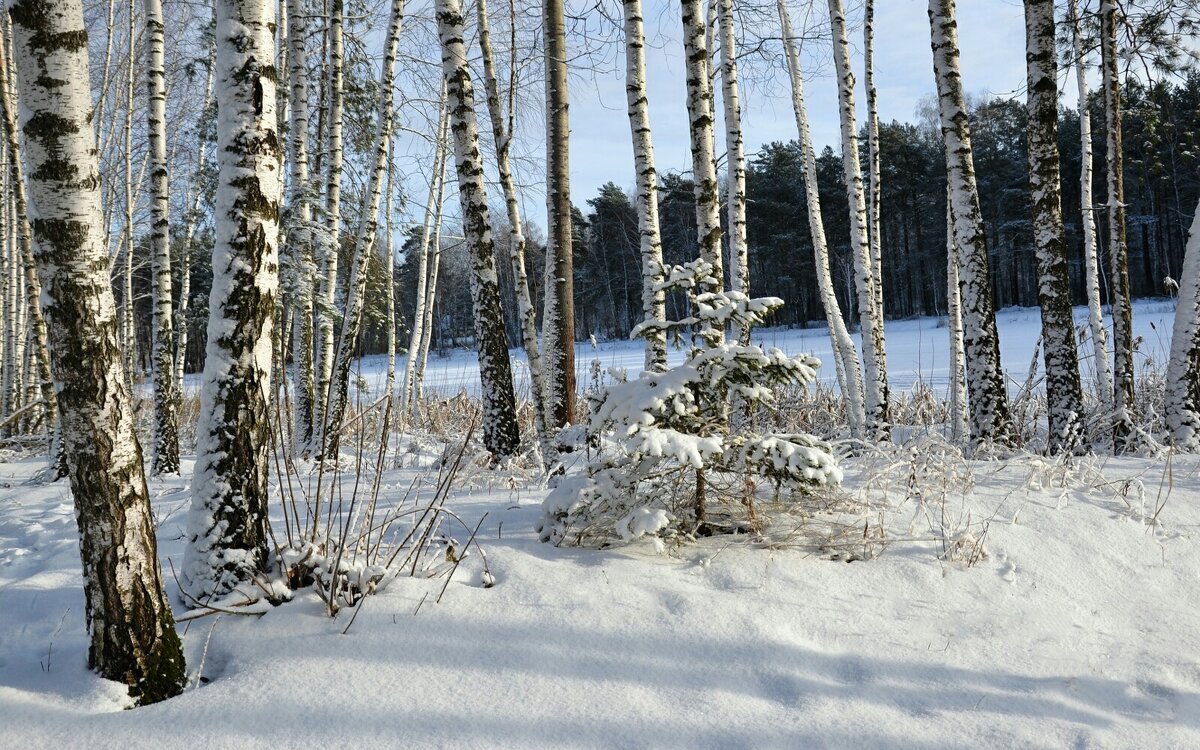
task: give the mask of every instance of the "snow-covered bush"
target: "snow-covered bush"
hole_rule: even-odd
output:
[[[751,411],[773,405],[775,389],[787,385],[804,386],[814,380],[819,360],[809,356],[790,356],[779,350],[725,342],[724,329],[758,324],[783,302],[776,298],[752,299],[740,292],[720,291],[710,263],[697,261],[670,269],[661,290],[687,292],[693,315],[678,321],[648,321],[635,328],[634,336],[663,331],[677,341],[690,332],[694,344],[685,362],[664,372],[646,372],[636,379],[613,383],[591,396],[587,430],[588,460],[583,472],[564,477],[544,501],[544,514],[538,529],[543,541],[594,546],[631,541],[645,535],[665,537],[711,533],[729,527],[725,514],[709,507],[715,503],[734,502],[751,510],[758,485],[765,482],[781,500],[816,486],[839,483],[842,477],[829,445],[808,434],[759,434],[748,430],[749,419],[731,419],[731,409]]]

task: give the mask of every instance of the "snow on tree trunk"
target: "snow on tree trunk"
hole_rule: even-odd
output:
[[[174,386],[173,353],[174,339],[169,225],[170,221],[170,191],[166,139],[166,93],[164,51],[164,28],[161,0],[145,0],[146,52],[146,70],[148,90],[148,133],[152,186],[150,243],[152,264],[154,418],[155,422],[152,471],[155,475],[179,473],[179,445],[176,418],[176,395]]]
[[[185,678],[184,656],[164,590],[157,553],[153,521],[130,397],[125,387],[117,319],[101,225],[100,184],[95,135],[89,123],[93,103],[88,85],[87,37],[80,0],[17,0],[11,8],[29,177],[30,207],[37,263],[43,289],[51,355],[62,412],[63,441],[80,532],[87,621],[90,634],[89,665],[105,677],[126,682],[140,703],[152,703],[181,693]]]
[[[536,324],[536,312],[531,298],[525,260],[526,242],[517,191],[510,164],[509,146],[511,139],[510,126],[506,127],[504,114],[501,108],[499,85],[491,43],[487,4],[485,0],[477,0],[477,13],[479,28],[479,41],[483,62],[486,98],[495,146],[497,169],[504,195],[509,227],[509,252],[523,345],[527,357],[531,394],[535,415],[535,426],[545,461],[550,458],[551,443],[546,421],[545,385]]]
[[[320,412],[314,418],[317,434],[313,441],[323,445],[325,428],[330,424],[324,410],[328,402],[329,387],[334,360],[337,277],[341,227],[341,182],[343,166],[344,53],[343,30],[342,29],[344,0],[331,0],[328,33],[329,54],[327,91],[329,112],[326,120],[328,124],[326,202],[326,217],[327,241],[320,244],[320,265],[317,310],[317,327],[315,403]]]
[[[930,0],[929,7],[935,76],[937,81],[941,130],[943,135],[954,224],[954,241],[958,255],[966,376],[970,404],[972,437],[978,441],[1007,440],[1011,437],[1011,423],[999,352],[999,342],[994,312],[986,243],[975,176],[968,115],[960,72],[954,0]]]
[[[1117,54],[1117,36],[1118,12],[1115,0],[1102,0],[1100,6],[1102,63],[1107,153],[1107,188],[1108,242],[1111,267],[1111,305],[1113,325],[1114,376],[1114,451],[1123,452],[1134,448],[1136,444],[1133,421],[1135,404],[1131,295],[1126,236],[1120,91]]]
[[[859,151],[854,94],[854,77],[851,67],[844,12],[841,0],[828,0],[834,45],[834,59],[839,85],[839,94],[843,167],[850,218],[850,241],[855,273],[855,284],[863,346],[863,358],[865,374],[865,432],[868,439],[885,440],[891,432],[888,422],[888,393],[883,322],[880,309],[876,306],[874,268],[868,232],[867,210]]]
[[[441,138],[444,143],[442,161],[439,166],[432,234],[429,249],[428,273],[422,325],[423,333],[418,353],[414,378],[412,413],[415,418],[419,413],[424,376],[434,328],[434,313],[442,248],[441,243],[441,230],[445,201],[445,162],[448,156],[449,111],[443,115]]]
[[[546,100],[547,114],[547,254],[544,289],[543,338],[547,418],[549,428],[556,429],[574,421],[576,406],[574,291],[573,278],[573,234],[569,176],[569,117],[568,72],[564,0],[543,0],[543,26],[545,37]]]
[[[623,0],[624,31],[625,35],[627,107],[630,124],[636,175],[636,198],[638,205],[640,248],[642,272],[642,312],[644,321],[665,320],[665,294],[659,287],[663,279],[662,245],[659,220],[658,179],[655,162],[647,93],[644,20],[641,0]],[[665,332],[656,330],[645,335],[645,369],[650,372],[664,372],[667,365],[667,345]]]
[[[1100,290],[1101,286],[1097,236],[1093,199],[1093,152],[1091,118],[1088,105],[1089,91],[1087,80],[1087,69],[1078,11],[1078,0],[1068,0],[1069,23],[1071,27],[1077,87],[1081,145],[1081,171],[1080,184],[1082,227],[1084,244],[1085,282],[1089,313],[1088,317],[1094,355],[1094,362],[1099,400],[1106,415],[1114,414],[1112,371],[1109,356],[1107,331],[1104,325]]]
[[[865,419],[861,375],[857,349],[846,327],[834,288],[830,267],[829,251],[822,218],[818,185],[816,177],[816,160],[805,101],[803,72],[799,53],[792,31],[785,0],[778,0],[777,7],[780,20],[791,86],[792,102],[803,160],[803,175],[808,220],[815,253],[815,265],[818,288],[826,318],[840,387],[847,400],[848,420],[852,437],[862,438]]]
[[[1033,224],[1038,276],[1038,296],[1041,312],[1050,451],[1054,453],[1076,450],[1083,439],[1082,422],[1083,409],[1067,261],[1067,249],[1061,202],[1060,162],[1058,138],[1058,97],[1054,7],[1053,0],[1025,0],[1028,91],[1028,154],[1032,195]]]
[[[483,403],[484,446],[496,457],[512,456],[520,445],[511,368],[500,300],[493,242],[474,104],[474,95],[464,42],[464,20],[459,0],[438,0],[435,5],[442,51],[443,70],[447,84],[448,107],[465,236],[471,261],[471,285],[476,342],[478,351]]]
[[[706,24],[702,12],[700,0],[681,0],[690,144],[692,159],[699,257],[714,267],[713,276],[723,289],[722,235],[714,140],[714,117],[712,83],[705,33]]]
[[[948,193],[947,199],[947,310],[950,354],[948,375],[949,383],[948,399],[949,403],[950,438],[954,444],[962,444],[970,434],[968,422],[967,395],[965,379],[966,372],[958,258],[954,236],[953,206]]]
[[[741,110],[737,78],[736,42],[733,0],[718,0],[717,7],[721,39],[720,54],[724,122],[726,130],[727,166],[727,202],[732,290],[751,295],[747,240],[747,211],[746,166],[743,140]],[[738,339],[743,344],[749,344],[751,329],[745,328],[739,331]]]
[[[1171,347],[1166,375],[1165,414],[1170,441],[1179,451],[1200,452],[1200,206],[1198,206],[1188,240],[1183,264],[1173,327]]]
[[[314,433],[315,415],[314,368],[313,287],[315,263],[313,251],[311,192],[308,161],[309,97],[307,45],[308,17],[302,0],[288,0],[289,46],[290,123],[289,127],[291,224],[287,236],[291,276],[289,283],[293,316],[292,347],[296,370],[295,390],[294,441],[303,453],[311,450]]]
[[[360,209],[360,223],[356,235],[348,288],[333,369],[331,374],[324,420],[325,426],[322,456],[336,459],[343,419],[347,406],[349,377],[362,322],[370,257],[374,254],[378,228],[378,216],[387,177],[393,127],[394,87],[400,34],[404,16],[405,0],[392,0],[379,83],[378,117],[374,142],[374,157]]]
[[[874,81],[874,0],[866,0],[864,11],[864,80],[867,102],[868,164],[869,176],[867,200],[868,209],[868,230],[873,272],[873,292],[876,316],[879,321],[884,321],[881,215],[881,162],[879,138],[879,123],[876,88]]]
[[[274,55],[274,4],[268,0],[217,0],[215,72],[219,163],[208,328],[188,546],[183,567],[184,584],[193,596],[223,595],[261,571],[266,562],[269,447],[268,394],[271,383],[273,318],[278,282],[277,253],[281,146],[277,134]]]

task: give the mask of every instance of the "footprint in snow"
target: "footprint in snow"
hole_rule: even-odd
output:
[[[998,568],[998,573],[1001,578],[1009,583],[1013,583],[1016,577],[1017,567],[1011,560],[1005,560]]]

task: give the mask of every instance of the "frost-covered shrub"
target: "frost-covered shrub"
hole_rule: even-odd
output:
[[[679,321],[647,321],[634,330],[634,336],[663,331],[678,341],[688,332],[693,336],[693,347],[683,364],[663,372],[645,372],[638,379],[615,382],[591,395],[588,431],[589,458],[582,473],[565,476],[544,501],[544,514],[538,529],[543,541],[594,546],[631,541],[643,536],[665,537],[712,533],[723,526],[719,512],[708,509],[715,502],[734,501],[751,508],[758,484],[765,483],[782,500],[816,486],[839,483],[842,475],[827,444],[808,434],[758,434],[745,427],[753,421],[730,416],[772,405],[777,387],[805,386],[814,380],[819,360],[809,356],[790,356],[779,350],[726,342],[722,332],[727,328],[758,324],[783,302],[776,298],[752,299],[739,292],[718,291],[711,264],[697,261],[672,268],[660,289],[686,291],[693,315]]]

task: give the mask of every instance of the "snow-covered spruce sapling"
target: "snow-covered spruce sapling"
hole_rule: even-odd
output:
[[[840,483],[842,475],[828,444],[808,434],[759,434],[743,429],[730,431],[727,405],[734,396],[750,410],[772,404],[776,387],[812,383],[820,361],[808,355],[790,356],[779,350],[724,342],[725,328],[757,325],[783,302],[776,298],[752,299],[738,291],[720,291],[712,264],[699,260],[670,269],[660,289],[687,293],[693,315],[684,319],[647,321],[636,328],[633,335],[668,335],[677,341],[690,332],[695,344],[683,363],[664,372],[646,372],[636,379],[611,384],[593,396],[587,429],[591,454],[583,472],[565,477],[547,497],[538,530],[543,542],[600,547],[648,535],[663,538],[713,533],[724,525],[708,507],[715,501],[738,501],[752,508],[756,480],[769,484],[780,499],[820,486]]]

